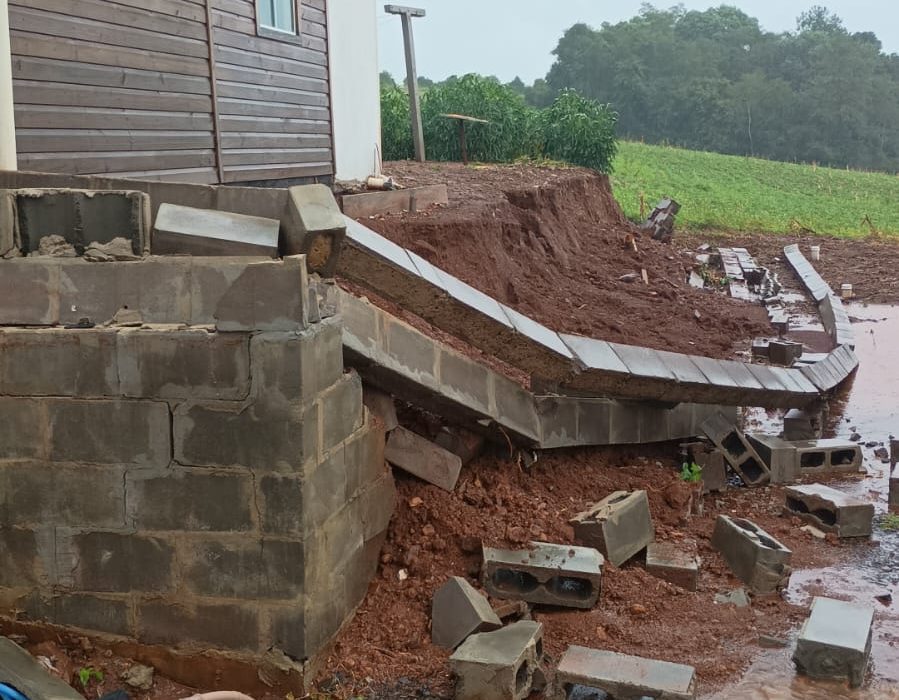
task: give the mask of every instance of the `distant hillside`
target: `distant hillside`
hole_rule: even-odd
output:
[[[899,176],[824,168],[621,141],[613,176],[615,195],[630,219],[640,219],[640,196],[644,196],[648,213],[659,199],[669,195],[682,204],[677,225],[694,229],[707,228],[747,231],[787,232],[807,229],[819,234],[850,237],[865,235],[874,231],[899,236]]]

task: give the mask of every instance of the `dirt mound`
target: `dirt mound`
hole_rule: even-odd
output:
[[[685,273],[693,258],[673,246],[640,236],[622,213],[612,195],[608,178],[584,169],[523,166],[467,167],[455,164],[388,163],[385,169],[407,186],[447,182],[450,198],[449,206],[423,212],[366,219],[363,223],[499,300],[557,330],[631,344],[718,357],[729,357],[736,343],[770,330],[763,309],[688,286]],[[628,236],[636,234],[638,251],[628,244]],[[621,281],[622,276],[636,273],[636,281]],[[639,278],[645,268],[649,281],[648,286]]]
[[[705,499],[705,515],[687,519],[675,492],[685,487],[661,448],[643,448],[643,458],[627,450],[579,450],[546,455],[529,471],[502,456],[485,456],[464,469],[456,492],[448,493],[397,473],[399,502],[382,554],[380,570],[354,620],[340,635],[322,667],[327,670],[320,680],[340,697],[353,697],[355,692],[375,698],[452,697],[447,651],[431,645],[429,623],[432,594],[451,576],[464,576],[477,587],[482,545],[517,546],[530,539],[564,543],[575,541],[567,519],[616,489],[645,489],[648,493],[658,541],[697,542],[703,562],[698,593],[689,593],[651,576],[635,561],[618,568],[606,566],[600,603],[591,611],[539,608],[533,616],[545,625],[545,647],[555,661],[569,644],[578,644],[695,665],[705,692],[735,678],[750,661],[760,635],[782,636],[807,614],[776,596],[756,599],[751,609],[714,604],[714,594],[741,586],[708,542],[718,513],[739,512],[757,522],[793,550],[793,566],[799,568],[819,565],[836,556],[842,546],[812,541],[792,520],[780,516],[783,496],[781,488],[741,489]]]

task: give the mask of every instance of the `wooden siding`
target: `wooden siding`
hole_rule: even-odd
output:
[[[301,34],[284,41],[257,34],[254,0],[9,0],[19,168],[25,170],[210,183],[330,176],[333,172],[325,0],[297,0]],[[216,62],[210,71],[210,52]]]

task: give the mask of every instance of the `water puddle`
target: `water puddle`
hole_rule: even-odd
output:
[[[899,700],[899,533],[876,526],[873,542],[860,542],[851,546],[849,560],[828,568],[794,571],[786,597],[792,602],[808,606],[814,596],[825,596],[858,603],[875,609],[872,651],[867,680],[863,688],[851,691],[845,683],[814,681],[796,674],[791,659],[792,647],[799,630],[794,630],[787,649],[766,652],[758,657],[739,683],[711,697],[716,699],[779,700]],[[846,439],[857,432],[864,447],[866,476],[829,485],[874,504],[880,521],[887,508],[889,467],[873,454],[883,444],[888,448],[890,435],[899,435],[899,364],[895,360],[899,341],[899,307],[877,305],[863,306],[849,305],[847,309],[853,320],[860,367],[851,388],[831,406],[831,426],[827,437]],[[776,414],[755,411],[749,415],[749,429],[780,430]],[[893,600],[884,606],[876,597],[892,593]]]

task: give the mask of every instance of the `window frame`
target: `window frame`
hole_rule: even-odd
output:
[[[257,36],[285,42],[301,44],[301,28],[300,23],[301,15],[300,8],[301,0],[291,0],[290,4],[291,8],[294,30],[290,31],[269,26],[262,23],[261,16],[260,3],[266,0],[256,0],[254,4],[256,16],[256,22]]]

